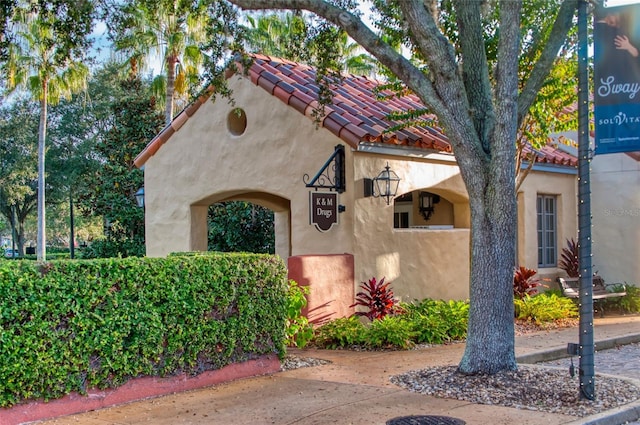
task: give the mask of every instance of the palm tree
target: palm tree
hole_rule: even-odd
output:
[[[273,13],[271,14],[261,14],[256,17],[250,15],[246,16],[250,26],[247,33],[247,42],[249,50],[255,53],[260,53],[288,59],[298,62],[306,62],[304,45],[307,35],[308,27],[307,23],[301,14],[297,13],[289,13],[281,14]]]
[[[309,34],[310,26],[301,13],[281,13],[261,14],[256,17],[250,15],[246,16],[250,26],[247,32],[247,42],[248,48],[251,52],[266,54],[299,62],[306,63],[310,60],[309,53],[314,50],[305,44],[310,40]],[[335,38],[336,44],[334,44],[338,54],[342,58],[340,71],[356,74],[373,75],[377,69],[377,61],[362,51],[361,47],[350,39],[345,32],[339,32]]]
[[[186,94],[189,87],[194,86],[199,80],[199,72],[204,57],[198,45],[206,40],[206,16],[204,7],[191,8],[192,2],[185,0],[171,0],[153,1],[138,0],[121,8],[112,25],[117,25],[115,39],[116,50],[124,53],[132,67],[132,72],[136,73],[139,66],[144,67],[149,60],[155,57],[161,57],[164,73],[154,79],[153,86],[156,93],[160,98],[164,98],[165,108],[165,123],[169,124],[173,118],[176,94]]]
[[[26,88],[40,105],[40,113],[38,133],[37,233],[37,261],[42,262],[46,261],[45,194],[45,148],[47,124],[47,106],[56,104],[63,98],[67,98],[84,88],[89,71],[85,65],[77,61],[61,61],[57,51],[60,35],[55,33],[53,17],[46,17],[29,9],[16,9],[14,25],[16,29],[13,41],[9,47],[8,57],[4,68],[8,90],[14,90],[20,87]]]

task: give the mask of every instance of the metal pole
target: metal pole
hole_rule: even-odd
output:
[[[15,258],[16,248],[16,240],[17,236],[16,227],[16,219],[15,204],[11,205],[11,215],[12,237],[12,257]]]
[[[588,97],[589,91],[587,57],[587,0],[580,0],[578,8],[578,157],[578,234],[580,274],[579,362],[580,396],[589,400],[595,400],[594,359],[592,266],[591,257],[591,216],[590,193],[590,178],[589,119],[589,112]]]
[[[70,219],[70,240],[69,244],[70,248],[70,258],[73,259],[75,258],[75,241],[74,232],[75,234],[74,227],[74,212],[73,208],[74,208],[72,193],[71,188],[69,191],[69,197]]]

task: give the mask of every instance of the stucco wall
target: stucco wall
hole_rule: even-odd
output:
[[[147,256],[163,256],[174,251],[206,250],[206,207],[214,202],[231,199],[245,199],[268,205],[276,212],[278,254],[285,258],[290,255],[343,253],[352,251],[352,209],[340,214],[340,225],[323,234],[309,224],[308,198],[310,194],[303,181],[303,174],[314,176],[333,152],[340,140],[324,129],[317,130],[311,121],[243,78],[235,77],[231,81],[235,106],[244,110],[247,117],[246,131],[237,137],[227,130],[227,120],[232,108],[226,99],[205,102],[193,117],[158,150],[145,164],[145,183]],[[349,204],[354,188],[348,187],[346,192],[340,196],[340,203]],[[351,151],[346,148],[346,162],[350,161]],[[351,171],[347,169],[347,181],[352,181]],[[287,227],[289,214],[292,219]]]
[[[468,299],[469,263],[469,211],[464,187],[455,162],[418,159],[410,161],[401,157],[387,157],[366,153],[358,153],[355,159],[355,174],[356,181],[377,176],[387,163],[401,178],[398,195],[418,189],[424,189],[440,195],[453,204],[458,224],[465,227],[448,230],[414,229],[393,229],[393,200],[389,206],[380,198],[358,196],[355,202],[354,234],[355,238],[355,278],[359,283],[374,277],[391,281],[394,292],[400,299],[407,301],[426,298],[443,299]]]
[[[566,239],[577,238],[577,213],[576,174],[570,174],[532,171],[525,179],[518,195],[518,265],[537,270],[540,277],[551,279],[544,283],[554,286],[556,277],[564,272],[557,267],[545,268],[538,268],[538,252],[536,203],[537,195],[555,195],[557,200],[557,250],[559,259],[561,251],[566,245]]]
[[[453,157],[445,155],[405,155],[345,150],[346,192],[339,195],[339,203],[347,208],[339,217],[339,224],[326,232],[319,232],[309,221],[309,189],[304,186],[303,175],[313,177],[325,163],[341,140],[325,129],[317,129],[313,122],[244,78],[234,77],[231,83],[236,107],[244,110],[247,120],[246,132],[236,136],[226,126],[233,107],[224,99],[206,102],[145,164],[146,227],[147,256],[163,256],[175,251],[206,250],[207,209],[212,203],[228,200],[247,200],[267,207],[275,211],[276,253],[285,258],[301,255],[354,254],[354,290],[362,282],[373,277],[391,279],[396,296],[408,301],[425,298],[446,299],[466,299],[469,295],[469,207],[466,191]],[[520,264],[537,269],[537,245],[535,203],[537,193],[559,194],[559,246],[566,237],[575,237],[575,176],[534,172],[526,179],[520,199],[519,234]],[[364,197],[363,179],[376,177],[387,163],[401,178],[398,194],[424,190],[440,195],[443,199],[441,212],[450,223],[452,213],[454,229],[393,229],[393,201],[388,206],[382,198]]]
[[[626,154],[596,155],[592,161],[591,173],[592,205],[592,237],[593,271],[598,271],[607,283],[624,282],[640,284],[640,163]]]

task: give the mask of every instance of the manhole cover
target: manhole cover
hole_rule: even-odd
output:
[[[406,416],[391,419],[386,422],[386,425],[465,425],[465,421],[456,418],[443,416]]]

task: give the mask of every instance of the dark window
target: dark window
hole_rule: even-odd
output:
[[[408,228],[409,226],[409,213],[407,212],[395,212],[394,215],[394,228]]]
[[[557,264],[557,201],[556,196],[544,195],[537,195],[537,223],[538,245],[538,267],[555,267]]]

